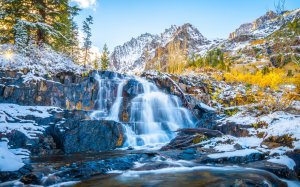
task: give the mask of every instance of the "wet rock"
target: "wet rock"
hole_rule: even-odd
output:
[[[173,149],[181,149],[188,148],[190,146],[200,143],[200,142],[205,140],[208,138],[205,135],[201,134],[196,134],[194,135],[179,135],[175,137],[170,143],[160,149],[164,151],[166,150]]]
[[[134,79],[130,79],[124,87],[123,90],[129,98],[133,98],[137,96],[139,94],[143,93],[144,89],[143,91],[143,85],[141,83]]]
[[[294,169],[299,179],[300,179],[300,150],[298,149],[291,152],[288,152],[287,155],[289,158],[293,159],[296,164],[295,168]]]
[[[209,138],[218,137],[222,136],[222,133],[216,130],[212,130],[204,128],[187,128],[185,129],[180,129],[176,132],[178,132],[178,134],[170,143],[165,146],[161,148],[161,150],[176,149],[182,149],[187,148],[190,146],[192,146],[201,142],[208,139]]]
[[[12,171],[6,172],[8,171],[3,172],[5,171],[0,171],[0,182],[2,183],[8,181],[16,180],[20,178],[21,176],[29,174],[32,170],[32,167],[29,165],[27,164],[25,165],[17,171]]]
[[[124,141],[124,134],[123,129],[121,124],[113,121],[107,121],[87,120],[75,121],[71,119],[64,122],[66,123],[55,125],[52,130],[54,140],[61,149],[66,153],[85,152],[87,151],[94,152],[114,149],[123,145]]]
[[[192,160],[196,158],[196,154],[197,152],[195,148],[189,148],[191,149],[187,149],[183,151],[183,152],[178,155],[178,158],[184,160]]]
[[[265,170],[275,174],[280,177],[290,179],[296,179],[297,177],[297,175],[295,171],[289,169],[287,166],[275,163],[272,163],[265,160],[261,160],[263,161],[258,161],[249,163],[245,165],[244,166],[244,167],[248,167],[253,168]]]
[[[46,179],[43,180],[42,185],[44,186],[48,186],[56,184],[60,182],[61,182],[61,178],[57,176],[53,175],[48,176]]]
[[[228,156],[224,155],[224,157],[212,158],[208,156],[206,157],[200,158],[200,163],[205,163],[205,164],[209,163],[218,164],[230,164],[247,163],[252,162],[260,160],[263,160],[265,157],[266,156],[262,153],[260,153],[256,152],[258,153],[253,153],[243,156]]]
[[[163,162],[159,162],[157,163],[149,163],[137,168],[135,168],[132,170],[139,171],[143,171],[156,170],[165,168],[176,167],[180,167],[180,165],[176,164],[169,163]]]
[[[125,156],[97,161],[92,161],[74,164],[70,166],[60,168],[63,171],[56,174],[54,175],[57,176],[64,180],[77,179],[84,179],[97,175],[105,174],[109,171],[114,170],[126,170],[130,169],[134,167],[134,162],[138,161],[141,157],[145,156],[142,154],[133,154]]]
[[[223,135],[220,131],[216,130],[214,130],[203,128],[188,128],[184,129],[180,129],[176,132],[179,132],[179,135],[189,135],[202,134],[208,137],[209,138],[217,137],[221,137]]]
[[[29,174],[28,174],[24,176],[20,179],[21,182],[25,184],[33,184],[37,185],[41,184],[41,180],[43,176],[43,174],[41,173],[31,173]]]

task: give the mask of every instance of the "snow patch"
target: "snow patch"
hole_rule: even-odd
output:
[[[294,168],[296,165],[296,163],[292,159],[285,155],[281,156],[280,156],[276,158],[273,158],[266,161],[279,164],[286,165],[290,170],[294,170]]]
[[[24,166],[24,163],[23,163],[21,158],[11,152],[8,148],[7,142],[0,142],[0,171],[16,171],[20,169],[20,168]]]
[[[254,153],[260,153],[260,152],[254,149],[244,149],[242,150],[238,150],[230,152],[218,153],[212,154],[207,156],[214,159],[223,158],[236,157],[240,157],[247,156]]]

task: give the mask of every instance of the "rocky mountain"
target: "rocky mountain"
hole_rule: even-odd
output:
[[[135,73],[145,70],[146,66],[146,62],[150,62],[154,59],[158,57],[161,50],[165,55],[167,47],[174,43],[178,44],[180,49],[185,48],[187,53],[204,53],[211,46],[212,42],[205,38],[199,31],[199,30],[190,24],[185,24],[182,26],[177,26],[173,25],[168,29],[159,35],[152,35],[147,33],[140,36],[132,39],[128,42],[121,46],[117,46],[114,50],[111,55],[111,59],[114,69],[119,72],[124,72],[128,73],[128,71]]]
[[[252,35],[256,33],[254,32],[268,27],[268,24],[272,23],[275,19],[276,18],[278,17],[276,13],[272,11],[268,11],[266,14],[260,17],[251,23],[247,23],[243,24],[237,29],[234,32],[230,33],[229,39],[234,39],[243,36],[248,35]],[[267,30],[270,31],[275,29],[278,27],[272,27]],[[259,33],[259,32],[255,32],[257,33]]]
[[[255,20],[251,23],[247,23],[243,24],[237,29],[234,32],[230,33],[229,38],[227,42],[242,42],[260,39],[264,39],[282,28],[282,27],[296,19],[300,19],[300,9],[295,9],[297,10],[289,11],[286,12],[282,15],[278,15],[274,12],[273,11],[269,11],[264,15]]]
[[[227,53],[227,56],[234,60],[234,64],[238,65],[253,64],[259,64],[256,68],[262,68],[265,66],[281,67],[292,61],[292,56],[299,55],[299,28],[298,28],[300,16],[300,8],[292,11],[286,11],[283,15],[278,15],[271,11],[262,16],[250,23],[243,24],[228,36],[230,37],[216,47]]]
[[[300,8],[292,11],[287,11],[281,15],[277,15],[274,11],[269,11],[264,15],[250,23],[243,24],[233,32],[230,34],[228,39],[219,39],[210,41],[201,34],[198,29],[188,23],[181,26],[172,26],[159,35],[154,35],[147,33],[132,39],[121,46],[117,46],[111,54],[112,69],[122,73],[139,73],[145,70],[158,69],[164,71],[170,66],[170,63],[177,63],[175,62],[170,62],[170,58],[176,59],[179,55],[186,56],[184,55],[199,54],[204,55],[207,51],[215,48],[219,48],[233,57],[242,57],[240,61],[244,63],[255,61],[255,57],[259,55],[258,52],[267,57],[266,61],[270,61],[271,55],[281,51],[278,49],[268,50],[274,46],[278,46],[272,39],[274,35],[293,21],[300,18]],[[287,36],[286,39],[295,44],[294,36]],[[177,60],[180,61],[186,60],[183,58]]]

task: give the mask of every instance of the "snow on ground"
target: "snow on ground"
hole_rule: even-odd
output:
[[[257,117],[251,116],[247,113],[240,112],[230,117],[228,117],[220,121],[224,126],[228,122],[233,122],[239,124],[246,125],[250,125],[259,121],[264,121],[268,123],[268,127],[262,127],[257,129],[251,128],[247,128],[250,133],[250,137],[236,137],[228,135],[224,135],[223,137],[214,138],[202,143],[204,148],[212,148],[219,153],[208,155],[208,157],[213,158],[219,158],[237,156],[244,156],[248,155],[252,153],[257,153],[259,152],[266,153],[271,156],[268,161],[271,162],[285,165],[292,170],[295,165],[295,162],[287,156],[285,154],[296,149],[300,149],[300,115],[296,115],[287,113],[285,112],[279,111],[270,114]],[[263,140],[271,136],[282,136],[285,135],[289,135],[295,139],[293,143],[294,148],[290,148],[285,146],[273,148],[272,149],[262,144]],[[263,131],[265,135],[264,138],[258,138],[256,134]],[[272,157],[272,155],[280,155],[276,157]],[[235,146],[238,145],[239,149]],[[240,149],[242,150],[235,150]]]
[[[22,117],[30,115],[37,117],[44,118],[49,117],[52,115],[48,112],[51,111],[62,111],[61,109],[57,107],[41,106],[21,106],[16,104],[2,103],[0,105],[0,112],[3,112],[12,117],[16,118],[19,117],[17,116]],[[1,124],[1,120],[0,122]]]
[[[237,124],[247,125],[251,125],[260,121],[268,123],[268,127],[260,128],[256,130],[254,128],[252,129],[248,129],[248,130],[257,132],[262,132],[266,133],[266,137],[275,136],[289,135],[294,138],[296,138],[295,145],[299,146],[300,144],[300,115],[295,115],[280,111],[265,115],[258,117],[251,116],[250,114],[246,114],[242,112],[240,112],[230,117],[229,117],[219,121],[225,124],[228,122],[233,122]],[[252,141],[247,141],[247,143],[255,141],[255,139],[260,139],[256,137],[251,137],[254,138]],[[296,148],[300,148],[300,147],[294,147]]]
[[[239,157],[243,157],[254,153],[260,153],[260,152],[254,149],[242,149],[244,150],[239,150],[227,152],[221,153],[217,153],[209,155],[207,156],[214,159],[222,158],[231,157],[235,157],[235,156]]]
[[[23,163],[21,158],[15,154],[11,152],[8,148],[7,142],[0,142],[0,171],[15,171],[20,169],[20,168],[24,166],[24,163]]]
[[[276,163],[279,164],[286,165],[289,169],[293,170],[296,165],[297,164],[293,161],[295,160],[293,160],[287,156],[283,155],[284,156],[281,156],[274,158],[268,160],[268,162]]]
[[[44,118],[49,117],[51,116],[50,111],[59,111],[62,109],[55,107],[33,106],[22,106],[14,104],[10,104],[2,103],[0,105],[0,133],[4,134],[9,133],[14,130],[20,131],[20,132],[24,133],[27,137],[31,139],[36,138],[36,136],[44,131],[44,127],[40,126],[37,124],[32,120],[23,120],[20,118],[27,116],[32,116],[40,118]]]
[[[0,69],[9,70],[18,70],[29,69],[33,74],[42,75],[55,74],[61,72],[69,72],[71,71],[80,75],[83,69],[78,65],[74,64],[74,62],[68,57],[60,53],[55,52],[55,51],[48,47],[40,47],[40,48],[32,46],[28,50],[27,54],[16,52],[17,51],[15,46],[7,44],[3,44],[5,45],[0,45]]]
[[[38,134],[42,133],[46,128],[38,125],[34,120],[25,120],[21,117],[32,116],[39,118],[46,118],[51,116],[50,111],[56,111],[58,112],[62,110],[56,107],[36,106],[22,106],[14,104],[0,103],[0,133],[2,136],[12,131],[16,130],[23,133],[27,138],[32,139],[36,138]],[[24,165],[21,159],[27,158],[30,153],[28,150],[20,148],[16,149],[11,149],[8,145],[9,141],[5,138],[1,138],[0,141],[0,171],[15,171],[19,169]]]

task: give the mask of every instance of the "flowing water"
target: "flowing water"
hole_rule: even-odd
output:
[[[128,83],[129,79],[137,81],[138,85],[134,85],[132,89],[138,89],[142,86],[142,91],[133,98],[131,99],[130,103],[129,122],[123,124],[126,134],[126,141],[125,146],[142,147],[156,147],[164,144],[168,142],[173,138],[175,134],[174,132],[180,128],[192,127],[194,123],[193,117],[189,111],[183,107],[178,97],[172,95],[168,95],[162,92],[152,83],[142,78],[134,77],[121,79],[117,78],[112,79],[104,79],[97,75],[96,78],[99,88],[96,110],[91,114],[91,118],[98,119],[114,120],[123,123],[120,119],[120,115],[124,98],[123,97],[124,86]],[[117,92],[116,96],[113,95],[112,86],[117,83]],[[112,104],[110,107],[110,101]]]
[[[108,79],[97,75],[96,78],[99,88],[98,97],[95,111],[90,115],[94,119],[99,119],[113,120],[122,123],[126,132],[126,136],[127,140],[124,146],[134,146],[135,150],[118,149],[111,151],[96,153],[85,153],[32,158],[31,162],[34,168],[45,173],[44,182],[51,178],[56,180],[55,175],[60,176],[63,180],[57,180],[57,186],[101,186],[105,187],[118,186],[171,186],[175,187],[188,186],[259,186],[270,187],[275,186],[284,187],[288,185],[273,174],[264,170],[251,169],[235,166],[216,166],[200,165],[194,162],[172,159],[165,153],[155,150],[149,151],[150,148],[159,148],[159,146],[169,142],[175,135],[174,131],[180,128],[193,127],[194,123],[194,119],[188,110],[182,107],[182,103],[176,96],[168,95],[162,92],[152,83],[143,79],[130,77],[124,78],[116,77]],[[125,93],[128,82],[133,79],[139,83],[133,85],[132,89],[135,91],[141,90],[130,99]],[[121,120],[120,117],[125,104],[129,105],[129,117],[126,123]],[[79,178],[89,172],[97,171],[98,167],[100,173],[96,173],[86,178]],[[289,186],[300,186],[299,182],[295,181],[287,181]],[[105,170],[108,169],[108,173],[103,174],[101,169]],[[125,170],[123,167],[127,165],[131,166]],[[137,159],[132,159],[137,155]],[[172,155],[174,151],[168,154]]]

